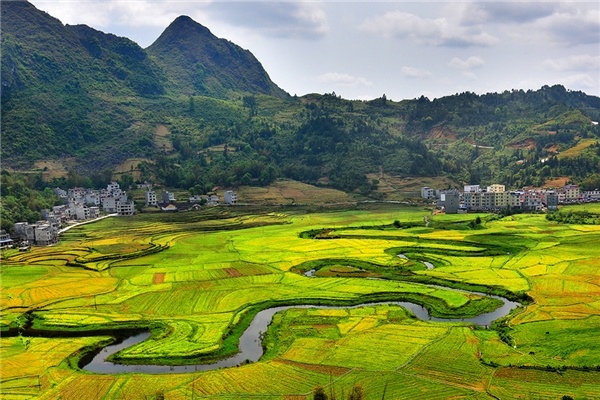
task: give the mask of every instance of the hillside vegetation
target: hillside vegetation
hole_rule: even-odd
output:
[[[592,174],[599,170],[598,126],[591,122],[600,120],[600,98],[549,85],[535,91],[514,90],[482,95],[467,92],[432,100],[423,98],[393,102],[383,97],[369,101],[349,101],[331,93],[292,97],[272,82],[258,60],[249,52],[224,39],[217,38],[206,28],[187,17],[178,17],[150,47],[144,50],[132,41],[83,26],[67,26],[25,1],[2,3],[2,87],[3,167],[30,171],[35,161],[63,162],[83,176],[105,174],[131,159],[150,160],[138,163],[136,178],[203,192],[217,185],[267,185],[277,178],[289,178],[371,196],[378,183],[371,176],[445,176],[456,182],[484,183],[500,182],[509,186],[540,185],[552,177],[568,176],[576,183],[595,182]]]

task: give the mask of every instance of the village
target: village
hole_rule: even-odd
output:
[[[552,211],[557,210],[559,204],[588,202],[600,200],[600,190],[588,191],[581,192],[578,185],[566,185],[559,189],[524,188],[520,190],[506,191],[505,185],[499,184],[493,184],[484,188],[479,185],[465,185],[462,192],[456,189],[446,190],[437,190],[427,187],[421,188],[421,198],[436,201],[436,206],[448,214],[475,212],[499,212],[503,210],[511,212],[539,212],[545,210]]]
[[[41,213],[42,220],[33,223],[19,222],[14,224],[14,231],[12,236],[3,230],[0,233],[0,249],[16,245],[23,250],[27,250],[30,245],[46,246],[57,243],[59,235],[66,230],[65,225],[72,226],[79,223],[95,220],[104,216],[133,216],[136,212],[136,204],[119,185],[119,183],[113,181],[109,183],[105,189],[98,190],[87,188],[71,188],[66,190],[56,187],[54,191],[63,204],[55,206],[51,209],[44,209]],[[222,199],[215,193],[191,196],[185,202],[177,201],[173,192],[162,190],[160,198],[152,188],[152,184],[145,183],[137,186],[141,189],[145,189],[145,207],[151,207],[164,212],[173,212],[197,209],[203,206],[218,206]],[[229,189],[223,192],[223,204],[232,205],[237,204],[237,194]]]
[[[45,246],[57,243],[59,235],[71,226],[107,216],[133,216],[136,212],[136,204],[118,184],[113,181],[107,185],[106,189],[72,188],[65,190],[57,187],[53,190],[63,203],[41,212],[42,220],[33,223],[21,222],[15,223],[13,236],[4,231],[0,231],[0,248],[16,246],[25,251],[32,245]],[[421,187],[421,199],[434,202],[437,209],[441,212],[452,214],[474,212],[536,212],[557,210],[560,204],[600,201],[600,190],[588,191],[580,191],[579,185],[566,185],[559,189],[524,188],[520,190],[506,190],[505,185],[493,184],[486,187],[478,185],[465,185],[462,191],[457,189],[439,190],[428,187]],[[220,204],[235,205],[238,201],[237,194],[231,190],[224,190],[222,199],[215,192],[204,195],[194,195],[181,202],[177,200],[174,193],[163,189],[158,196],[151,183],[138,184],[138,189],[144,189],[144,206],[153,208],[157,211],[172,212],[195,210],[208,206],[216,206]]]

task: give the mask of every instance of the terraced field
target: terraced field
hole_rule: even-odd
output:
[[[296,207],[274,211],[238,207],[169,215],[142,215],[131,218],[111,218],[68,231],[57,245],[23,253],[3,252],[1,306],[1,392],[3,398],[93,399],[178,398],[307,399],[315,385],[324,385],[328,394],[344,399],[354,384],[361,384],[369,398],[508,398],[600,398],[600,346],[596,337],[600,329],[600,226],[560,224],[546,221],[543,215],[517,215],[500,219],[481,214],[482,226],[469,226],[475,215],[433,216],[429,228],[422,221],[428,210],[387,205],[335,211],[311,212]],[[471,292],[493,293],[523,301],[524,305],[489,330],[458,322],[417,321],[408,310],[392,305],[368,305],[358,308],[326,309],[291,309],[276,315],[263,340],[266,351],[260,362],[222,369],[162,375],[144,374],[92,374],[76,368],[80,356],[123,329],[150,329],[151,338],[118,354],[115,359],[123,363],[198,364],[237,352],[237,338],[259,310],[275,305],[312,303],[339,305],[385,300],[411,300],[427,306],[433,315],[467,317],[496,308],[495,300]],[[37,329],[43,337],[30,336]]]

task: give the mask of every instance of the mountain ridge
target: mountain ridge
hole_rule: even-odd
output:
[[[133,158],[148,160],[137,165],[138,177],[171,186],[205,191],[216,185],[265,185],[277,178],[289,178],[369,195],[376,187],[374,173],[402,176],[448,176],[458,182],[500,181],[515,185],[534,183],[558,174],[582,181],[598,172],[598,154],[593,146],[586,147],[581,160],[558,159],[557,154],[585,139],[590,143],[599,138],[598,127],[591,122],[600,120],[600,98],[553,85],[534,91],[515,90],[482,95],[466,92],[431,100],[425,97],[395,102],[383,97],[369,101],[349,101],[331,93],[292,97],[272,82],[259,61],[249,52],[225,39],[216,38],[208,29],[185,15],[175,19],[151,46],[144,50],[135,42],[82,25],[65,25],[26,2],[9,2],[2,6],[2,125],[4,138],[2,148],[3,166],[29,170],[35,161],[69,159],[72,171],[91,176],[108,176],[112,168]],[[538,163],[541,159],[549,160],[543,169]]]

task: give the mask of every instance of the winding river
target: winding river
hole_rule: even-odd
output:
[[[426,321],[453,322],[464,322],[482,326],[488,326],[495,320],[505,316],[520,304],[501,297],[472,292],[474,293],[499,299],[503,301],[503,305],[494,311],[471,318],[441,318],[431,317],[427,309],[417,304],[409,302],[391,302],[367,303],[354,306],[326,306],[304,305],[280,306],[267,309],[259,312],[249,326],[240,337],[239,348],[239,353],[231,357],[223,359],[215,363],[205,364],[174,366],[150,365],[127,365],[115,364],[105,360],[109,356],[121,350],[141,342],[149,337],[150,333],[146,332],[131,336],[116,344],[110,345],[102,349],[87,363],[80,368],[95,373],[107,374],[132,372],[156,374],[175,373],[181,373],[210,370],[236,366],[249,362],[257,362],[263,354],[261,335],[266,331],[276,313],[293,308],[343,309],[386,304],[398,305],[410,310],[418,319]]]

